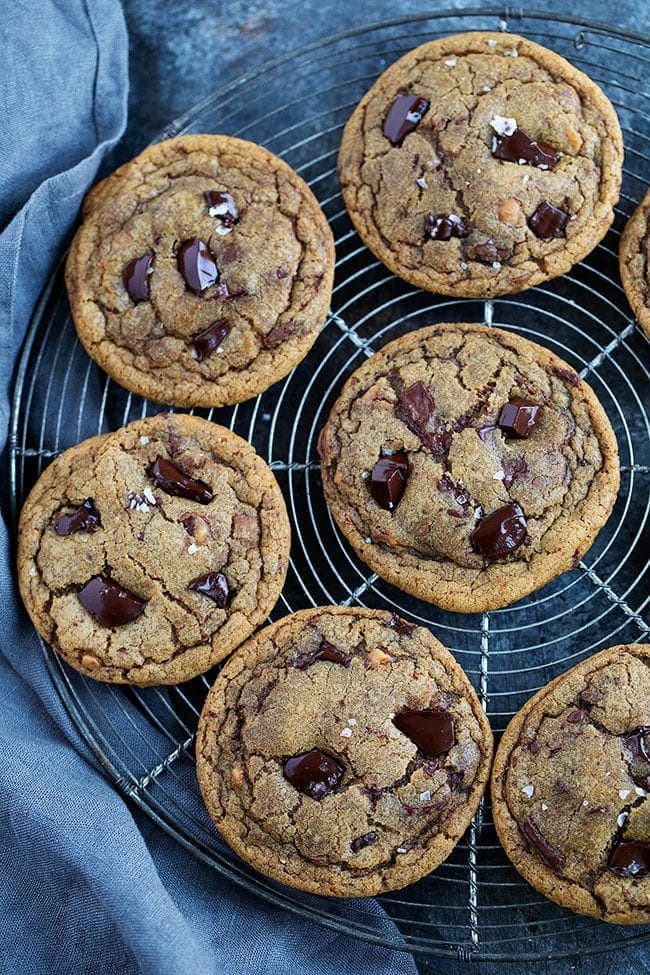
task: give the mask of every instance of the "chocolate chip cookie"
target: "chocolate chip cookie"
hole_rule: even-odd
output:
[[[488,721],[468,680],[449,652],[425,628],[416,628],[389,613],[353,608],[326,607],[298,612],[261,631],[241,648],[222,669],[204,704],[197,739],[197,772],[206,806],[223,837],[242,858],[273,880],[315,893],[340,896],[367,896],[411,884],[438,866],[449,854],[469,824],[485,788],[492,754],[492,737]]]
[[[616,437],[591,388],[551,352],[514,334],[480,325],[442,324],[412,332],[386,345],[348,379],[319,438],[324,494],[338,525],[359,556],[380,576],[405,591],[450,611],[478,612],[504,606],[533,591],[578,562],[610,515],[620,483]]]
[[[493,813],[499,838],[513,864],[529,883],[550,899],[577,912],[620,924],[650,923],[650,804],[646,795],[650,787],[650,644],[612,647],[579,664],[538,692],[511,721],[497,750],[492,779]]]
[[[629,302],[642,330],[650,339],[650,189],[628,222],[621,238],[619,253],[619,263],[622,282]]]
[[[36,628],[68,663],[86,675],[104,681],[145,685],[182,682],[210,668],[234,649],[264,621],[280,595],[288,564],[290,530],[282,494],[271,472],[249,444],[225,428],[195,417],[163,414],[135,422],[114,433],[92,438],[66,451],[43,472],[24,505],[19,524],[18,575],[23,601]]]
[[[215,407],[239,402],[258,394],[285,375],[307,354],[323,325],[329,305],[333,278],[334,246],[328,223],[309,188],[286,163],[257,145],[227,136],[187,135],[153,145],[90,191],[84,205],[84,221],[72,244],[66,268],[66,279],[75,327],[88,354],[119,384],[152,400],[173,405]]]
[[[589,253],[604,236],[612,222],[621,182],[623,147],[620,126],[613,107],[598,86],[556,53],[512,34],[469,33],[439,39],[416,48],[389,68],[362,99],[345,128],[338,160],[345,204],[357,231],[371,251],[396,274],[423,289],[456,296],[484,297],[517,292],[564,273]]]

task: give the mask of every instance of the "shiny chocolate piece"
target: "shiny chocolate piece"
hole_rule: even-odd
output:
[[[394,614],[392,614],[390,618],[382,624],[393,630],[400,636],[410,636],[417,627],[402,618]]]
[[[310,751],[286,759],[283,768],[284,777],[299,791],[316,800],[320,800],[334,792],[346,771],[336,760],[317,748]]]
[[[567,722],[573,724],[584,724],[589,722],[589,715],[587,711],[582,709],[571,712],[567,717]]]
[[[553,869],[557,870],[561,868],[565,861],[565,857],[555,849],[545,839],[530,816],[524,820],[523,827],[523,831],[526,837],[534,844],[543,860]]]
[[[197,294],[214,285],[219,279],[219,272],[215,261],[206,243],[198,238],[193,238],[183,242],[177,250],[177,263],[178,269],[185,281],[187,288]]]
[[[371,831],[366,834],[357,837],[351,841],[350,847],[352,852],[356,853],[378,841],[378,835],[375,831]]]
[[[188,498],[202,504],[207,504],[215,497],[210,487],[202,481],[189,477],[160,455],[151,466],[149,473],[154,484],[159,487],[169,495]]]
[[[230,326],[225,319],[219,319],[202,331],[193,338],[192,343],[196,352],[196,357],[199,363],[221,347],[222,342],[226,339],[230,332]]]
[[[529,219],[528,224],[530,228],[538,239],[546,240],[555,237],[564,236],[569,217],[568,211],[563,208],[558,208],[547,202],[543,201]]]
[[[397,453],[379,458],[371,473],[369,481],[369,490],[376,503],[381,507],[388,510],[393,510],[399,502],[403,494],[407,482],[409,470],[408,458],[404,452]]]
[[[152,264],[154,255],[146,254],[140,257],[132,259],[124,266],[122,278],[124,286],[131,300],[136,304],[149,300],[150,296],[149,277],[153,270]]]
[[[426,448],[435,456],[441,456],[446,455],[451,444],[452,434],[446,430],[442,421],[435,411],[435,402],[424,383],[419,380],[403,390],[399,397],[399,411],[398,415],[412,432],[418,436]]]
[[[559,154],[553,147],[532,139],[521,129],[517,128],[510,134],[502,134],[494,139],[492,153],[497,159],[529,165],[543,169],[552,170],[560,158]]]
[[[388,112],[383,125],[383,135],[390,141],[393,146],[399,146],[407,134],[413,131],[419,124],[429,108],[429,101],[418,95],[401,95],[396,98]]]
[[[630,754],[629,771],[630,776],[636,785],[650,792],[650,726],[641,726],[631,733],[622,737],[623,745],[626,751]]]
[[[311,652],[303,652],[297,655],[294,662],[294,666],[300,670],[305,670],[318,661],[325,661],[348,667],[348,660],[341,650],[323,638],[317,649]]]
[[[613,849],[608,862],[609,870],[618,876],[627,878],[645,876],[650,870],[650,843],[639,841],[623,841],[618,842]]]
[[[497,425],[504,433],[521,438],[528,438],[533,430],[537,421],[538,414],[541,407],[538,405],[519,397],[513,397],[502,408]]]
[[[56,533],[60,536],[67,536],[76,532],[94,533],[101,524],[100,514],[94,505],[92,499],[87,499],[78,507],[71,512],[61,514],[58,518],[54,527]]]
[[[210,216],[217,217],[221,223],[218,232],[224,234],[230,231],[239,220],[239,210],[231,193],[212,190],[205,191],[205,198],[208,205]]]
[[[468,231],[459,218],[455,215],[435,214],[431,213],[427,215],[425,222],[425,232],[426,236],[433,240],[440,241],[448,241],[453,237],[460,238],[464,238],[468,236]]]
[[[115,627],[123,625],[134,620],[140,616],[144,610],[147,601],[141,599],[111,580],[101,575],[97,575],[91,578],[77,593],[78,598],[83,607],[101,624],[107,627]]]
[[[230,590],[228,582],[224,574],[219,572],[210,572],[202,576],[196,578],[189,583],[187,589],[198,592],[210,598],[218,607],[223,609],[227,606],[230,595]]]
[[[420,710],[403,710],[393,718],[392,723],[415,744],[421,753],[428,758],[433,758],[450,750],[456,742],[454,722],[450,713],[442,709],[435,708]]]
[[[526,519],[520,506],[514,502],[501,508],[482,519],[470,536],[470,542],[474,550],[484,556],[487,560],[492,561],[505,557],[515,550],[524,540],[526,536]]]

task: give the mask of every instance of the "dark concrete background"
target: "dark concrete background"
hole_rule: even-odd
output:
[[[382,20],[444,7],[450,9],[498,7],[499,3],[465,3],[449,0],[440,5],[402,1],[381,4],[374,0],[264,0],[256,4],[238,0],[123,0],[130,37],[130,112],[127,133],[108,164],[109,168],[132,157],[175,117],[183,113],[211,91],[275,57],[319,37]],[[650,969],[647,950],[643,948],[583,959],[512,965],[459,965],[432,959],[418,960],[422,973],[464,975],[605,975],[645,975]],[[564,0],[536,0],[531,4],[521,4],[524,10],[538,10],[603,22],[618,28],[650,33],[650,0],[585,0],[572,4]]]

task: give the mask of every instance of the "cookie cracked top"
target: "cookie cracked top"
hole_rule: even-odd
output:
[[[110,376],[128,389],[156,401],[181,406],[217,406],[239,402],[257,394],[288,373],[307,353],[325,322],[333,281],[334,245],[329,225],[310,189],[287,164],[260,146],[225,136],[194,135],[175,138],[150,147],[91,190],[84,203],[84,221],[73,241],[65,272],[74,323],[86,351]]]
[[[18,571],[21,594],[34,625],[67,662],[86,675],[104,681],[145,685],[183,681],[205,671],[233,650],[264,621],[280,594],[288,566],[290,531],[282,494],[272,474],[250,445],[223,427],[192,416],[163,414],[135,422],[117,432],[90,439],[66,451],[45,470],[24,504],[19,525]]]
[[[492,779],[493,809],[498,835],[510,859],[527,880],[549,898],[576,911],[618,923],[648,923],[650,919],[650,805],[647,794],[650,787],[650,644],[612,647],[579,664],[535,695],[512,721],[505,732],[496,755]]]
[[[489,774],[493,738],[480,703],[458,664],[429,632],[382,611],[326,607],[298,612],[269,627],[247,642],[223,668],[205,702],[197,738],[197,771],[204,799],[218,829],[234,850],[257,869],[276,880],[315,893],[342,896],[365,896],[407,885],[434,869],[447,857],[471,821]]]
[[[482,325],[442,324],[412,332],[386,345],[348,379],[319,438],[324,494],[338,525],[363,560],[383,578],[415,596],[455,611],[478,612],[509,604],[577,564],[612,511],[619,483],[618,453],[614,433],[592,390],[559,357],[516,335]]]
[[[434,40],[410,52],[389,68],[362,99],[345,128],[338,162],[345,203],[355,227],[371,251],[396,274],[419,287],[444,294],[481,297],[521,291],[565,272],[594,248],[611,225],[620,187],[623,155],[622,131],[611,103],[594,83],[557,54],[514,34],[471,33]]]
[[[619,253],[619,261],[621,277],[628,300],[643,331],[650,339],[650,189],[628,222],[621,238]]]

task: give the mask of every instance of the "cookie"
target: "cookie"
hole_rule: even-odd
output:
[[[642,330],[650,339],[650,189],[626,225],[620,241],[619,260],[621,279],[629,302]]]
[[[478,324],[442,324],[411,332],[383,347],[348,379],[319,438],[324,493],[333,516],[358,555],[382,578],[411,594],[446,609],[461,612],[482,612],[514,602],[578,563],[609,516],[619,487],[618,451],[614,433],[591,388],[553,353],[512,333]]]
[[[90,191],[84,205],[84,222],[73,240],[66,268],[66,280],[74,323],[86,351],[113,379],[131,391],[155,401],[180,406],[215,407],[239,402],[259,394],[285,375],[304,358],[322,328],[329,305],[333,280],[334,246],[329,225],[310,189],[287,164],[258,145],[226,136],[187,135],[153,145]]]
[[[37,630],[65,661],[87,676],[103,681],[144,685],[177,683],[207,670],[233,650],[262,624],[280,595],[288,565],[290,530],[282,494],[271,472],[249,444],[223,427],[189,415],[160,415],[135,422],[114,433],[92,438],[66,451],[45,470],[27,498],[19,520],[18,575],[22,599]]]
[[[413,883],[445,861],[471,821],[488,779],[493,744],[490,727],[474,691],[455,660],[427,630],[384,612],[355,608],[325,607],[300,611],[261,631],[241,648],[222,669],[204,704],[197,737],[197,774],[207,808],[224,839],[245,861],[276,881],[314,893],[339,896],[368,896]]]
[[[538,692],[511,721],[497,750],[492,777],[492,805],[497,834],[509,858],[523,877],[546,897],[574,911],[619,924],[650,923],[650,804],[646,795],[650,785],[650,645],[614,646],[582,662]]]
[[[601,90],[586,76],[557,54],[524,38],[510,34],[470,33],[441,38],[416,48],[386,70],[358,105],[344,130],[339,159],[343,196],[351,219],[363,241],[391,271],[420,288],[452,296],[485,297],[518,292],[568,271],[597,245],[610,227],[621,183],[623,144],[617,114]]]

